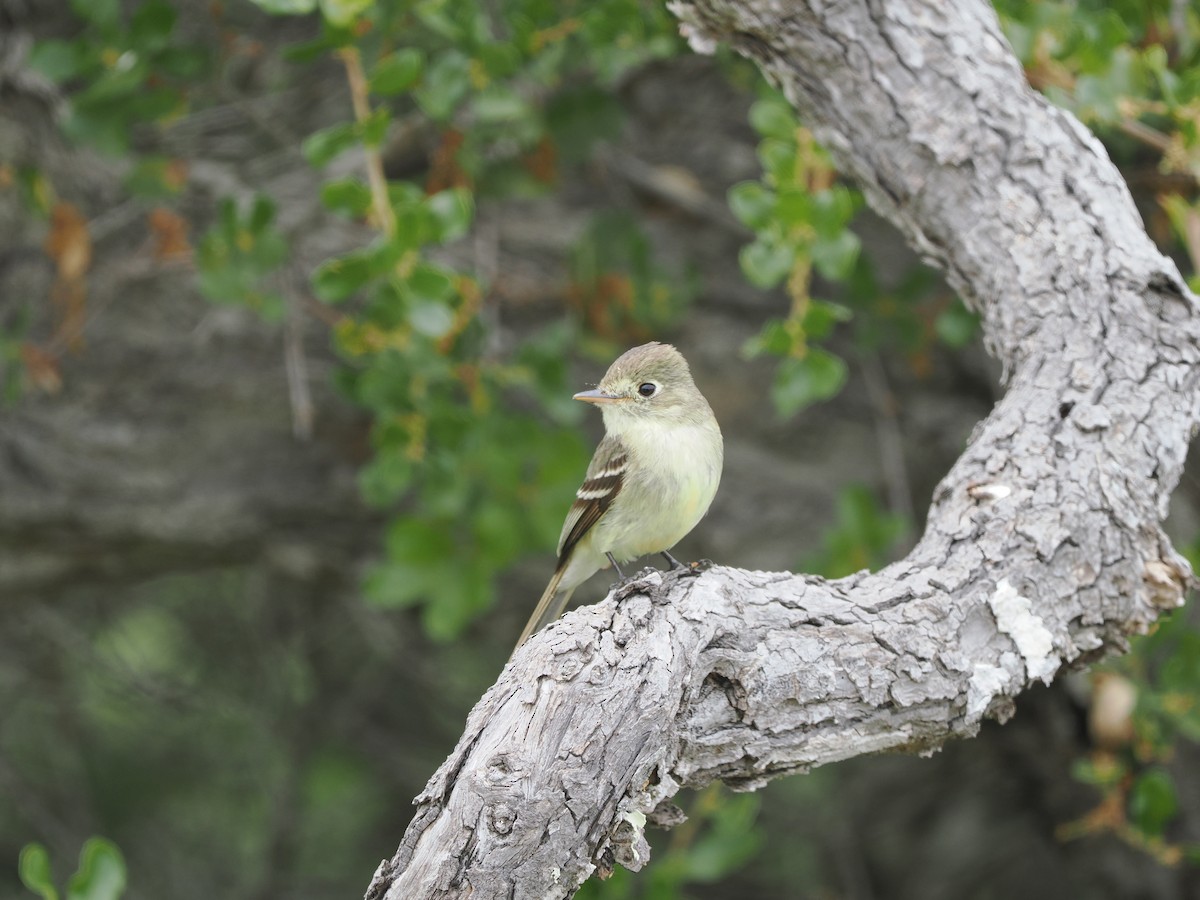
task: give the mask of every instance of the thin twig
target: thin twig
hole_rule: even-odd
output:
[[[394,237],[397,230],[396,218],[388,197],[387,183],[381,154],[378,147],[364,141],[363,145],[369,185],[378,226],[388,238]],[[345,67],[356,121],[361,125],[369,119],[371,112],[368,95],[369,87],[362,65],[360,55],[356,47],[343,47],[338,53]]]
[[[1118,128],[1127,135],[1163,153],[1168,152],[1172,145],[1170,136],[1136,119],[1126,117],[1121,119],[1118,124]]]

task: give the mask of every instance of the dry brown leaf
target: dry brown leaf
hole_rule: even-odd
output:
[[[86,320],[86,302],[87,286],[85,276],[92,259],[92,245],[86,219],[75,206],[60,200],[53,208],[51,215],[51,227],[43,245],[46,253],[55,263],[57,274],[50,292],[50,301],[59,314],[52,343],[67,346],[75,352],[83,347],[83,330]]]
[[[157,207],[149,213],[148,221],[154,243],[154,255],[156,259],[163,260],[185,258],[191,255],[191,248],[188,238],[188,222],[176,213],[164,207]]]
[[[51,228],[44,242],[44,251],[55,262],[59,277],[66,280],[81,280],[90,266],[92,253],[91,239],[87,227],[87,221],[75,206],[64,201],[58,201],[51,212]]]

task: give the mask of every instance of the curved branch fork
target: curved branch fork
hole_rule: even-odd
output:
[[[648,858],[645,817],[673,818],[672,794],[717,779],[751,790],[775,776],[867,752],[933,749],[950,737],[975,734],[984,716],[1007,717],[1012,698],[1032,683],[1113,649],[1181,601],[1193,576],[1159,528],[1198,419],[1200,331],[1196,299],[1147,237],[1123,182],[1097,141],[1077,121],[1030,92],[988,5],[977,0],[823,4],[765,0],[672,2],[696,50],[724,41],[755,60],[783,90],[847,174],[983,317],[985,340],[1009,374],[1010,388],[935,493],[924,537],[908,558],[881,571],[838,580],[717,568],[693,579],[652,574],[638,593],[577,610],[525,644],[470,715],[463,738],[425,790],[398,852],[376,872],[368,898],[563,898],[587,877],[618,863],[638,869]]]

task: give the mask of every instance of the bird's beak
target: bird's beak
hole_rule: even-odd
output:
[[[575,393],[573,399],[595,404],[601,404],[621,402],[625,398],[610,394],[605,393],[597,389]]]

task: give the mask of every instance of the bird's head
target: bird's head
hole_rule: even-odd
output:
[[[601,408],[608,430],[653,419],[669,423],[688,424],[700,421],[711,415],[708,404],[695,386],[686,360],[672,345],[652,342],[628,350],[612,364],[596,389],[574,394],[575,399],[595,404]]]

